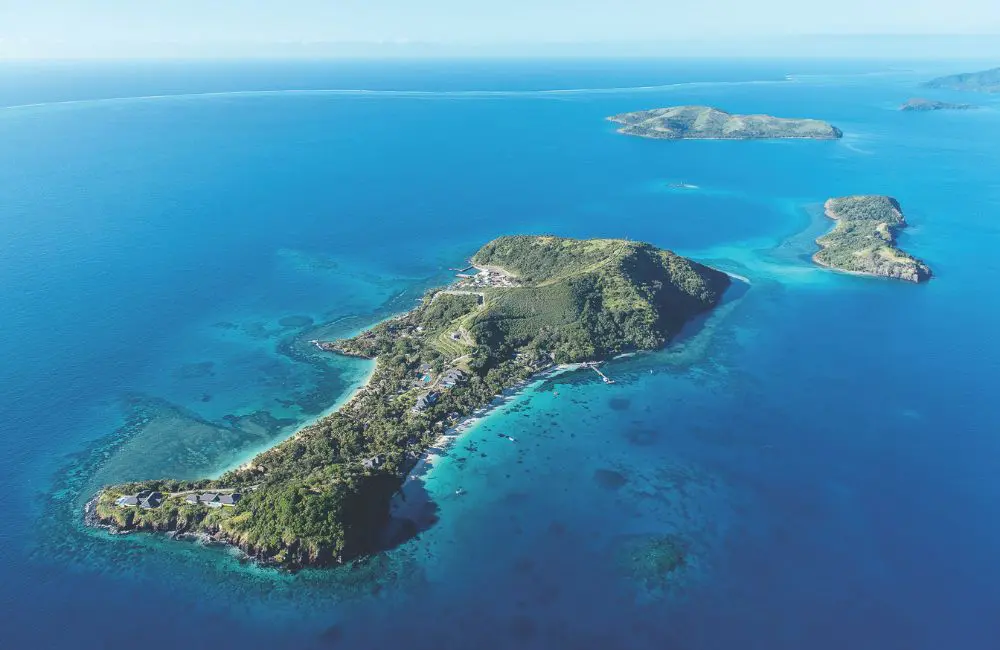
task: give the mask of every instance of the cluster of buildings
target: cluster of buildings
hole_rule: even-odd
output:
[[[233,507],[241,500],[242,495],[236,491],[231,493],[215,493],[189,494],[185,496],[184,501],[189,504],[198,504],[216,508],[223,507]],[[164,495],[160,492],[152,490],[143,490],[134,495],[125,495],[118,498],[115,503],[121,507],[136,507],[148,509],[159,507],[164,499]]]
[[[459,274],[460,282],[460,286],[469,287],[515,287],[520,285],[514,277],[498,269],[480,269],[475,275]]]
[[[447,371],[438,379],[437,386],[444,391],[452,388],[466,378],[465,372],[457,368],[452,368]],[[440,397],[441,393],[439,390],[432,390],[418,397],[415,405],[412,410],[415,412],[420,412],[435,404]]]

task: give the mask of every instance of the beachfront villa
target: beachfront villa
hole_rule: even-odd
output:
[[[368,469],[376,469],[385,463],[385,457],[382,455],[378,455],[362,460],[362,466]]]

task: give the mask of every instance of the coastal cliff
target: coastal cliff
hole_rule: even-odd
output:
[[[558,363],[604,359],[625,351],[654,349],[667,343],[687,321],[717,304],[731,280],[723,273],[651,245],[623,240],[587,240],[517,236],[500,238],[485,245],[472,259],[478,273],[461,275],[451,286],[427,292],[418,307],[348,339],[317,343],[326,350],[378,360],[368,384],[343,407],[219,479],[192,481],[160,480],[108,486],[87,506],[86,523],[119,532],[144,531],[197,537],[234,546],[259,561],[288,568],[333,565],[386,547],[390,501],[421,454],[444,432],[492,402],[495,396]]]
[[[829,199],[824,206],[826,215],[836,221],[835,229],[816,240],[821,249],[812,258],[820,265],[848,272],[871,275],[922,283],[931,278],[931,271],[926,264],[896,247],[896,235],[906,224],[900,205],[894,198],[880,195],[861,195]]]
[[[617,131],[623,134],[655,139],[679,140],[684,139],[734,139],[745,140],[768,139],[817,139],[826,140],[842,138],[843,134],[840,129],[822,120],[808,119],[779,118],[768,115],[735,115],[709,106],[677,106],[614,115],[605,119],[623,125]]]

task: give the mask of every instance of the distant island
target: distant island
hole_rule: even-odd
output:
[[[925,87],[958,90],[993,93],[1000,92],[1000,67],[983,71],[951,75],[935,78],[925,83]]]
[[[978,108],[972,104],[952,103],[921,98],[911,98],[900,106],[899,110],[904,111],[923,112],[928,111],[951,110],[968,110]]]
[[[323,349],[377,360],[371,379],[345,406],[219,479],[146,481],[106,487],[86,505],[86,522],[118,532],[155,531],[235,546],[259,561],[288,568],[332,565],[386,547],[391,501],[420,457],[443,434],[471,415],[480,414],[500,394],[559,364],[596,362],[627,351],[656,349],[667,343],[693,317],[716,306],[730,282],[728,275],[648,244],[612,239],[578,240],[541,236],[499,237],[481,248],[451,286],[428,291],[415,309],[348,339],[315,343]]]
[[[736,139],[745,140],[768,139],[818,139],[827,140],[841,138],[843,134],[841,130],[822,120],[781,118],[765,115],[735,115],[708,106],[678,106],[618,114],[605,119],[622,125],[618,133],[656,139]]]
[[[826,215],[838,223],[831,232],[816,240],[821,249],[813,257],[814,261],[821,265],[849,272],[893,278],[915,282],[922,282],[931,278],[931,271],[927,265],[896,247],[896,233],[907,225],[899,204],[894,198],[878,195],[865,195],[830,199],[824,204]]]

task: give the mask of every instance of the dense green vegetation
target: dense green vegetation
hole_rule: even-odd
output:
[[[897,201],[891,197],[874,195],[830,199],[825,206],[827,215],[838,222],[833,231],[817,240],[822,249],[813,256],[816,263],[850,272],[869,274],[920,282],[930,278],[932,272],[924,263],[895,247],[896,233],[906,225],[903,214]]]
[[[692,315],[716,303],[729,282],[728,277],[670,252],[659,250],[649,245],[621,240],[595,240],[581,241],[550,237],[505,237],[488,244],[474,257],[474,263],[502,267],[537,285],[493,290],[485,310],[471,318],[470,329],[477,340],[505,353],[523,347],[550,352],[559,363],[605,357],[628,350],[651,349],[664,345]]]
[[[1000,91],[1000,67],[983,71],[958,74],[936,78],[926,83],[927,87],[995,93]]]
[[[527,283],[541,283],[585,272],[609,261],[628,247],[630,242],[622,240],[603,239],[577,240],[554,237],[508,236],[491,241],[480,249],[473,258],[473,263],[481,267],[498,266]]]
[[[773,139],[778,138],[837,139],[843,135],[839,129],[822,120],[810,119],[779,118],[767,115],[737,115],[706,106],[678,106],[613,115],[607,119],[622,125],[618,133],[657,139]]]
[[[554,362],[599,359],[624,350],[649,349],[663,345],[690,318],[716,304],[729,282],[727,275],[647,244],[615,240],[580,241],[550,237],[504,237],[487,244],[473,259],[478,266],[502,267],[505,277],[516,274],[518,282],[494,286],[460,284],[427,293],[418,307],[352,338],[323,344],[332,351],[377,359],[376,368],[367,386],[339,411],[300,431],[292,438],[257,456],[246,466],[216,479],[193,482],[154,481],[109,487],[100,494],[93,508],[97,522],[117,528],[202,533],[237,546],[259,559],[290,567],[331,564],[378,548],[390,501],[420,453],[457,420],[490,403],[496,395]],[[234,508],[211,508],[183,501],[193,490],[239,490],[244,497]],[[164,493],[163,504],[155,508],[127,508],[116,505],[116,498],[152,488]]]

